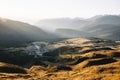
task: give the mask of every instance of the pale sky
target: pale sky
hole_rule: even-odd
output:
[[[52,18],[59,18],[68,17],[73,18],[77,17],[88,18],[96,15],[113,14],[120,14],[120,0],[0,0],[0,17],[5,18],[7,18],[22,21],[29,22],[36,21],[41,19]]]

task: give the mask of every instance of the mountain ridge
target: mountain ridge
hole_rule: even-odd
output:
[[[79,18],[75,19],[66,18],[50,19],[46,20],[48,19],[38,21],[37,25],[40,27],[44,25],[44,27],[51,27],[51,29],[56,27],[56,31],[57,30],[61,28],[65,30],[67,29],[65,28],[69,29],[73,29],[73,30],[75,33],[72,33],[75,34],[78,30],[80,33],[81,32],[86,32],[86,34],[91,34],[95,37],[114,40],[119,40],[120,38],[120,30],[119,32],[120,28],[120,16],[118,15],[98,15],[87,19],[83,19]],[[71,35],[72,38],[73,37],[70,33],[70,30],[69,33],[65,32],[70,35]],[[77,34],[75,35],[73,36],[75,37],[79,35]],[[74,30],[77,30],[76,32]],[[63,36],[65,36],[64,34]],[[79,36],[81,36],[80,34]],[[63,22],[60,22],[61,21]],[[105,28],[107,29],[104,29]],[[103,36],[104,35],[106,36]],[[117,37],[114,37],[115,36]]]
[[[31,41],[43,40],[48,39],[57,38],[57,36],[50,33],[46,32],[39,28],[33,25],[27,24],[29,23],[25,23],[18,21],[16,21],[7,19],[3,20],[5,19],[1,19],[0,22],[0,46],[9,45],[7,44],[12,45],[28,42]]]

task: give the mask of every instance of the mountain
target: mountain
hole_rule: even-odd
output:
[[[105,39],[119,40],[120,38],[120,16],[118,15],[98,15],[96,16],[95,16],[91,18],[86,19],[76,18],[72,19],[68,18],[64,18],[52,19],[46,19],[38,21],[36,25],[43,28],[44,26],[44,28],[49,30],[50,31],[54,31],[55,29],[55,33],[56,31],[58,35],[62,35],[64,37],[78,37],[83,36],[87,34],[90,34],[90,36],[86,35],[90,38],[92,33],[92,37],[104,38]]]
[[[89,21],[87,23],[79,27],[79,30],[84,30],[82,31],[88,32],[94,34],[95,34],[96,37],[102,38],[115,40],[119,40],[120,38],[120,16],[112,15],[104,15],[106,16],[101,16],[94,18],[96,17],[89,19]]]
[[[83,31],[73,29],[63,28],[59,28],[55,30],[55,33],[60,35],[59,36],[66,38],[70,38],[79,37],[90,37],[91,36],[92,38],[93,35]]]
[[[99,16],[95,16],[86,20],[88,21],[84,24],[79,26],[81,29],[81,26],[84,30],[84,28],[88,28],[94,26],[92,25],[105,24],[109,24],[116,25],[120,25],[119,21],[120,23],[120,16],[116,15],[103,15],[105,16],[100,15]],[[86,27],[86,26],[87,26],[88,27]]]
[[[17,21],[15,21],[7,19],[0,18],[0,46],[11,46],[27,42],[31,41],[42,40],[51,39],[56,38],[56,36],[50,33],[46,32],[39,28],[35,26],[25,23]]]
[[[107,24],[97,24],[99,25],[94,25],[91,27],[89,27],[83,30],[90,32],[89,33],[95,34],[93,35],[100,38],[110,39],[115,40],[119,40],[120,38],[120,31],[119,33],[120,29],[120,26],[119,25]]]
[[[78,26],[86,22],[84,19],[78,18],[71,19],[69,18],[57,18],[55,19],[46,19],[40,20],[35,24],[38,26],[46,30],[46,29],[51,31],[52,29],[52,31],[58,28],[67,28],[74,29]]]
[[[103,15],[105,16],[100,16],[94,20],[95,22],[93,23],[100,24],[113,24],[117,25],[120,24],[119,22],[120,20],[120,16],[116,15]]]

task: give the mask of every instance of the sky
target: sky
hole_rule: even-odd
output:
[[[104,14],[119,15],[120,13],[120,0],[0,0],[0,17],[4,18],[8,18],[10,19],[22,21],[26,22],[33,23],[38,20],[42,19],[53,18],[61,18],[65,17],[74,18],[78,17],[87,18],[92,17],[96,15],[106,15]]]

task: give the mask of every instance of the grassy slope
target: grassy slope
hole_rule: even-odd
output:
[[[41,64],[38,60],[37,65],[32,66],[31,68],[27,70],[28,72],[29,73],[25,75],[19,74],[11,74],[12,77],[10,77],[7,73],[5,74],[1,73],[0,76],[2,76],[1,78],[6,75],[6,79],[10,79],[13,80],[17,79],[24,80],[61,80],[120,80],[120,59],[120,43],[116,43],[115,41],[104,40],[100,39],[93,39],[87,40],[89,39],[83,39],[78,38],[74,39],[70,39],[61,43],[61,45],[59,43],[59,46],[65,46],[69,46],[74,43],[75,45],[76,43],[77,47],[72,47],[73,50],[71,52],[70,47],[66,48],[69,51],[65,50],[64,51],[60,53],[62,54],[54,57],[49,57],[49,59],[45,59],[42,61],[41,62],[45,64],[41,65],[39,64]],[[56,44],[53,46],[57,46],[59,49],[58,44]],[[49,54],[53,54],[51,53],[50,53]],[[52,55],[48,55],[50,56]]]

